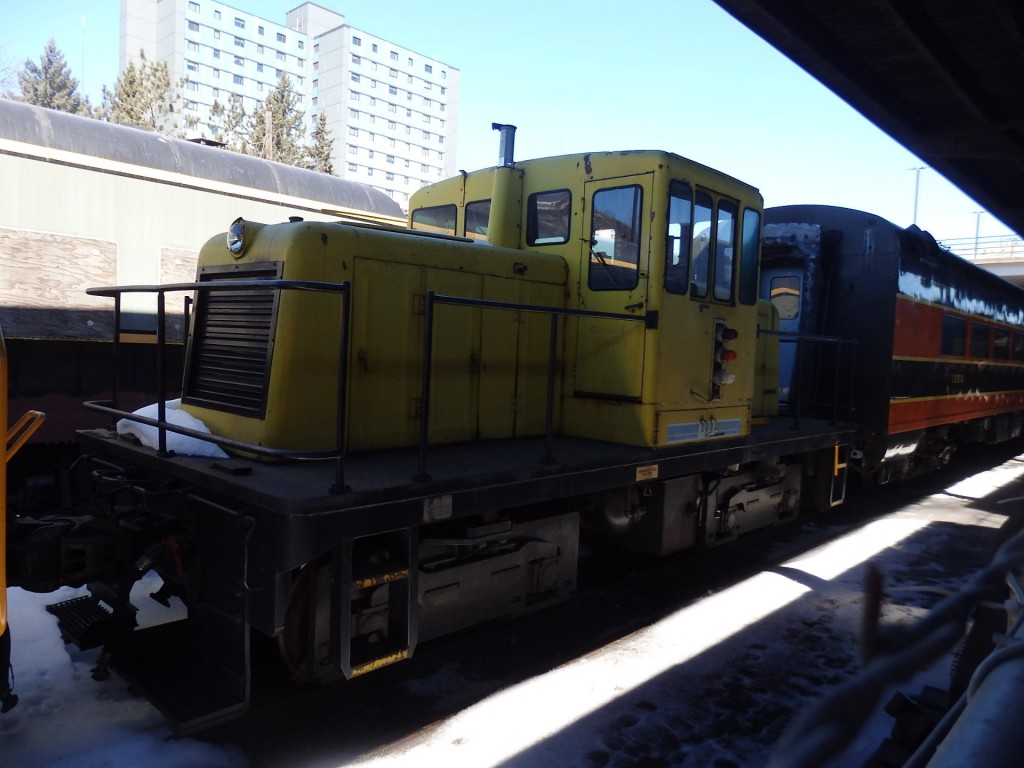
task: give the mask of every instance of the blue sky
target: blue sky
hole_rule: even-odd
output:
[[[444,62],[461,70],[457,164],[468,171],[498,162],[498,135],[491,130],[492,121],[517,125],[517,159],[583,151],[665,149],[713,166],[760,188],[767,205],[816,202],[865,209],[905,227],[914,221],[915,181],[919,180],[916,223],[940,239],[973,238],[978,225],[982,237],[1006,234],[1008,229],[940,176],[920,161],[709,0],[518,0],[514,3],[451,0],[441,3],[418,0],[318,0],[318,4],[345,15],[347,23]],[[47,40],[52,36],[94,104],[101,102],[101,85],[112,87],[117,78],[120,3],[115,0],[0,0],[0,63],[20,69],[26,57],[37,61]],[[240,0],[227,4],[279,23],[301,0]]]

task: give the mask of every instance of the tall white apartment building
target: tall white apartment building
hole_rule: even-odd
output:
[[[310,2],[289,10],[282,25],[214,0],[121,0],[120,69],[144,51],[147,59],[166,62],[173,82],[184,81],[184,109],[199,122],[188,138],[211,137],[210,110],[215,101],[226,106],[234,93],[241,97],[247,114],[253,114],[276,87],[281,73],[287,73],[300,99],[308,141],[319,114],[324,113],[334,144],[333,165],[337,176],[371,185],[385,192],[405,207],[411,194],[424,185],[455,174],[456,132],[458,119],[459,69],[347,24],[343,15]]]

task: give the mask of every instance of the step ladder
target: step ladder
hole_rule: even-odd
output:
[[[331,662],[349,678],[358,676],[410,657],[414,651],[418,635],[417,565],[418,529],[409,528],[361,537],[344,539],[336,546],[332,560],[331,641],[330,648]],[[387,634],[353,637],[354,621],[368,595],[380,589],[387,589],[386,610]]]

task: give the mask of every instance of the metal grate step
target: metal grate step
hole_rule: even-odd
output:
[[[93,596],[81,596],[46,606],[46,610],[57,617],[60,631],[64,642],[74,644],[83,650],[87,650],[102,646],[107,638],[110,626],[112,612],[103,606]]]

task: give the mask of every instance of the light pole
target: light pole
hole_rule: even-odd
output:
[[[974,259],[978,259],[979,245],[980,223],[980,218],[984,211],[975,211],[976,219],[976,229],[974,243]]]
[[[925,167],[914,167],[908,170],[915,171],[915,184],[914,197],[913,218],[912,222],[915,226],[917,223],[918,204],[919,194],[920,171],[925,169]]]

